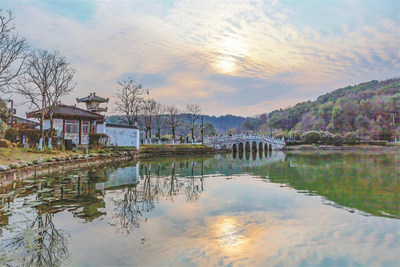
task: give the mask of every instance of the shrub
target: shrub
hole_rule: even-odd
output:
[[[172,140],[172,136],[170,135],[165,135],[161,137],[161,141],[168,141]]]
[[[9,128],[5,131],[4,136],[4,138],[12,142],[16,142],[19,135],[18,129],[14,128]]]
[[[321,137],[320,132],[316,131],[308,131],[310,132],[306,132],[301,135],[301,139],[304,144],[318,144],[318,140],[319,142],[321,139]]]
[[[286,141],[286,146],[291,146],[300,145],[302,144],[301,141],[293,140],[290,140]]]
[[[26,138],[26,142],[30,145],[29,146],[33,147],[37,144],[38,144],[41,134],[40,130],[34,129],[21,129],[18,131],[22,141],[22,137],[25,135],[27,139]]]
[[[332,144],[333,136],[331,133],[322,131],[320,133],[320,140],[322,144],[324,144],[328,145]]]
[[[4,133],[6,130],[7,128],[8,130],[8,125],[4,122],[0,120],[0,139],[4,138]]]
[[[339,146],[343,144],[343,137],[339,134],[334,134],[333,136],[332,134],[332,139],[331,143],[332,145]]]
[[[359,143],[360,139],[357,133],[355,132],[348,132],[344,137],[344,141],[345,143],[350,145],[354,145]]]
[[[109,136],[105,134],[100,133],[96,133],[94,134],[90,134],[89,137],[89,145],[92,147],[104,147],[108,141],[109,140]]]

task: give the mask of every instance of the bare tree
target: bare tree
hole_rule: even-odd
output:
[[[194,130],[196,126],[198,123],[197,122],[200,118],[200,114],[201,110],[200,106],[197,104],[187,104],[186,108],[186,112],[185,116],[186,118],[184,124],[187,128],[191,130],[192,139],[192,143],[194,140]]]
[[[161,140],[161,130],[163,127],[165,122],[166,106],[159,102],[157,102],[154,111],[154,124],[157,130],[157,136],[159,139],[160,142]]]
[[[177,127],[181,124],[181,114],[177,108],[173,105],[167,107],[168,118],[167,123],[171,129],[172,131],[173,140],[175,141],[175,131]]]
[[[146,141],[148,137],[149,138],[151,139],[151,131],[153,119],[155,114],[155,110],[157,103],[154,99],[146,99],[148,100],[143,100],[141,107],[142,106],[140,113],[140,117],[143,125],[145,129],[145,135]]]
[[[9,87],[17,83],[16,79],[22,72],[23,67],[26,56],[25,52],[28,47],[26,40],[18,35],[18,34],[15,30],[15,26],[13,23],[14,17],[11,11],[3,12],[0,8],[0,93],[9,92]]]
[[[46,96],[49,108],[50,125],[52,131],[53,130],[53,110],[58,104],[61,97],[69,94],[75,88],[76,84],[73,80],[75,74],[75,70],[62,54],[56,51],[52,63],[54,71],[53,72],[53,84],[51,90],[47,91]],[[53,131],[51,132],[51,141],[53,136]]]
[[[31,107],[35,107],[39,110],[42,110],[40,123],[41,137],[44,141],[44,134],[43,123],[45,116],[51,114],[52,109],[57,105],[61,97],[69,94],[73,89],[75,85],[73,79],[75,71],[63,55],[58,51],[39,50],[32,51],[26,61],[26,70],[20,81],[20,86],[16,88],[16,92],[21,95],[30,103]]]
[[[2,255],[9,257],[11,261],[7,266],[59,266],[66,260],[69,258],[70,254],[68,250],[68,243],[71,238],[69,233],[62,229],[57,229],[53,221],[54,214],[52,214],[42,210],[42,208],[38,208],[34,220],[28,219],[21,227],[17,227],[10,238],[0,241],[0,249],[4,254]],[[23,214],[19,214],[21,218],[28,218]]]
[[[115,111],[116,111],[121,121],[126,124],[133,125],[137,124],[141,104],[143,100],[141,96],[145,94],[148,90],[144,89],[141,84],[139,84],[131,78],[126,79],[128,80],[118,82],[119,87],[115,95],[116,99],[116,107]]]
[[[6,101],[4,101],[4,100],[0,98],[0,123],[1,125],[1,121],[7,122],[10,116],[10,113],[7,106]]]

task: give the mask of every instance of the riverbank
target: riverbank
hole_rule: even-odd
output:
[[[198,155],[208,155],[218,153],[228,152],[226,151],[218,150],[199,144],[178,144],[174,145],[142,145],[140,151],[130,148],[100,149],[89,150],[87,154],[82,149],[73,151],[58,151],[44,152],[26,151],[22,148],[15,147],[9,148],[0,148],[0,187],[11,184],[16,181],[64,170],[79,168],[110,162],[135,160],[139,158],[151,158],[167,156]]]
[[[207,146],[200,144],[186,144],[166,145],[162,145],[154,144],[152,145],[142,145],[140,148],[139,158],[144,158],[164,156],[185,155],[213,154],[217,152],[223,152]]]
[[[6,150],[3,148],[0,152],[4,152],[0,156],[0,187],[10,184],[16,181],[51,173],[54,172],[76,168],[81,168],[94,165],[119,161],[129,161],[137,158],[139,152],[135,149],[99,150],[90,150],[87,155],[83,150],[71,151],[57,151],[53,153],[45,153],[23,152],[18,149],[20,148],[9,148],[11,152]],[[1,163],[8,163],[12,159],[20,161],[6,165],[1,165]],[[10,155],[13,151],[14,154],[7,156],[7,151]]]
[[[400,151],[400,145],[396,144],[390,144],[388,145],[383,146],[375,145],[344,145],[340,146],[326,145],[304,145],[286,146],[284,150],[285,151],[289,152],[300,151],[357,151],[392,151]]]

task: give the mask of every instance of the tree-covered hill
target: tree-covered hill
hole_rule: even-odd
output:
[[[229,115],[217,116],[219,117],[213,116],[204,116],[204,122],[208,122],[212,123],[215,127],[217,133],[225,133],[230,129],[234,129],[240,127],[246,120],[246,118],[244,117],[232,115],[227,114]]]
[[[270,132],[274,134],[288,135],[290,131],[304,132],[312,130],[323,131],[328,131],[332,133],[339,133],[356,132],[361,138],[368,139],[374,139],[378,140],[383,139],[390,140],[394,138],[399,138],[400,132],[399,120],[400,114],[400,78],[381,81],[372,81],[353,86],[348,86],[320,96],[314,101],[308,101],[297,104],[293,107],[273,111],[268,114],[263,114],[257,119],[247,120],[242,126],[242,131],[248,130]]]

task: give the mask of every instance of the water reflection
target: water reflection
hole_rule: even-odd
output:
[[[314,231],[309,219],[303,226],[304,213],[312,219],[324,209],[319,206],[310,213],[305,206],[298,206],[297,201],[308,201],[302,199],[291,202],[281,196],[289,192],[286,188],[295,189],[297,195],[321,195],[323,204],[352,212],[383,217],[400,218],[398,206],[400,186],[398,181],[400,154],[328,154],[286,154],[279,152],[260,151],[251,153],[239,151],[232,155],[217,155],[212,157],[194,158],[155,159],[104,168],[93,168],[20,182],[0,190],[0,264],[19,265],[60,265],[71,257],[69,246],[72,230],[53,218],[70,214],[73,218],[73,229],[78,228],[77,223],[96,223],[97,227],[103,220],[116,233],[131,237],[136,232],[162,242],[162,238],[170,240],[184,234],[175,246],[193,246],[190,238],[194,239],[202,249],[192,248],[217,258],[223,255],[226,259],[210,263],[218,265],[229,264],[246,259],[257,258],[260,251],[271,250],[275,256],[283,252],[268,246],[269,242],[285,247],[291,238],[298,232],[310,233]],[[149,229],[156,230],[161,227],[172,233],[156,237]],[[267,186],[268,193],[262,191],[263,186],[277,184],[272,190]],[[244,261],[250,265],[264,262],[253,260]],[[139,236],[140,244],[147,244],[143,238]],[[390,240],[385,242],[392,245],[390,237],[384,237]],[[302,215],[294,214],[297,208]],[[154,242],[152,250],[158,249]],[[308,239],[306,233],[302,241]],[[199,259],[195,263],[201,263]]]
[[[44,266],[57,266],[69,258],[68,243],[70,239],[69,233],[63,229],[59,229],[53,222],[53,218],[54,214],[49,212],[43,204],[35,206],[32,210],[24,209],[24,212],[17,212],[21,220],[5,227],[4,235],[9,237],[1,240],[0,245],[0,263],[9,265]]]

